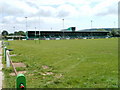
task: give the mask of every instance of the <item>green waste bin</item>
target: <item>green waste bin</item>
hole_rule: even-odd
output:
[[[26,90],[26,79],[24,75],[22,74],[18,74],[16,80],[16,87],[18,90],[22,90],[20,89]]]

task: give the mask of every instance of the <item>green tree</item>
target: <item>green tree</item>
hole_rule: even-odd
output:
[[[14,35],[14,33],[9,33],[9,37],[10,36]]]
[[[2,36],[7,36],[9,34],[8,31],[4,30],[3,29]]]
[[[4,38],[5,40],[6,38],[9,34],[8,31],[4,30],[3,29],[2,35]]]
[[[118,30],[118,34],[120,38],[120,30]]]
[[[112,30],[111,33],[112,36],[114,37],[119,36],[118,30]]]
[[[14,35],[18,35],[18,32],[16,31],[15,30]]]
[[[14,36],[15,35],[25,36],[25,32],[21,31],[16,32],[18,31],[14,32]]]
[[[23,31],[19,31],[18,34],[22,36],[25,36],[25,32]]]

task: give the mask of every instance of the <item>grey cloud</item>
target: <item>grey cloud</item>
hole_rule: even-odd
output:
[[[7,18],[5,17],[2,19],[2,23],[7,24],[15,24],[17,22],[15,17]]]
[[[49,10],[45,11],[47,10],[40,9],[38,15],[40,16],[47,17],[52,16],[52,12]]]
[[[39,9],[39,7],[35,4],[31,2],[25,1],[25,3],[32,7]]]
[[[70,15],[70,12],[62,10],[58,12],[57,17],[66,17]]]
[[[94,15],[99,16],[114,15],[117,15],[118,11],[118,8],[114,6],[109,6],[111,7],[106,8],[106,10],[98,11],[98,13]]]
[[[1,7],[2,7],[2,9],[1,13],[5,16],[12,16],[10,15],[15,16],[21,16],[25,14],[23,10],[17,7],[15,7],[6,3],[3,3]]]
[[[0,11],[3,15],[4,16],[11,16],[18,17],[22,17],[29,16],[27,17],[35,16],[50,17],[64,17],[69,16],[70,12],[69,11],[61,10],[56,10],[58,9],[53,6],[41,6],[40,4],[40,7],[37,3],[37,5],[34,3],[30,2],[27,0],[23,0],[19,1],[19,0],[17,1],[21,2],[18,6],[13,4],[14,3],[9,3],[2,1],[2,3],[0,3],[1,6],[0,7],[2,7],[3,11]],[[22,7],[23,6],[19,7],[21,6],[19,5],[23,3],[25,5],[27,5],[27,7],[34,8],[36,11],[37,9],[37,12],[33,12],[30,10],[28,10]],[[5,19],[4,21],[6,22]]]
[[[21,0],[22,1],[16,0],[20,2],[18,6],[17,5],[16,3],[8,3],[8,2],[4,2],[4,1],[0,2],[0,6],[3,9],[0,11],[5,16],[7,15],[7,16],[10,16],[13,15],[13,16],[32,16],[32,15],[35,15],[36,13],[33,13],[30,9],[29,10],[26,9],[31,8],[31,9],[38,9],[38,7],[35,4],[33,4],[24,0]],[[22,7],[22,3],[25,7]],[[14,1],[14,0],[13,0]],[[17,2],[18,3],[18,2]],[[21,5],[20,5],[21,4]],[[26,6],[25,6],[26,5]],[[27,8],[26,8],[27,7]]]

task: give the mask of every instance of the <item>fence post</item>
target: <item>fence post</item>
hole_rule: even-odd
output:
[[[6,53],[7,47],[4,47],[4,56],[6,62]]]
[[[9,50],[6,50],[6,66],[9,67],[10,67],[10,59],[9,54]]]
[[[26,79],[24,75],[22,74],[18,74],[16,80],[16,88],[19,90],[20,88],[26,90]]]
[[[1,43],[2,47],[4,47],[4,43],[3,39]]]

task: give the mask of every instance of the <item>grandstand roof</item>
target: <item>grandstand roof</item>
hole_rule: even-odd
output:
[[[117,30],[119,28],[91,28],[93,29],[89,29],[77,30],[80,31],[97,31],[101,29],[105,30],[106,31]]]

